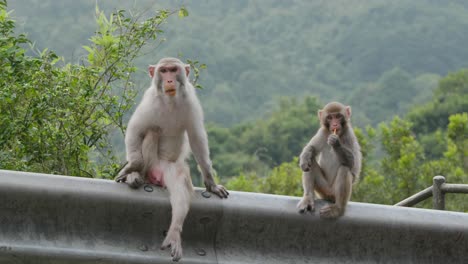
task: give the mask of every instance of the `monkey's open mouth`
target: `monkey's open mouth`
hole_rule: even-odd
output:
[[[168,88],[170,89],[166,89],[165,92],[167,95],[171,96],[175,96],[176,94],[176,89],[172,88]]]

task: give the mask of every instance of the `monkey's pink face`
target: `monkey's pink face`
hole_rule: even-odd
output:
[[[171,65],[167,66],[162,66],[158,69],[158,73],[162,82],[163,89],[165,94],[172,97],[176,95],[177,91],[177,87],[176,85],[178,81],[177,79],[177,75],[180,74],[180,68],[176,66]]]
[[[165,64],[161,65],[150,65],[148,69],[150,77],[153,79],[156,73],[159,81],[165,94],[171,97],[175,96],[179,87],[179,82],[181,79],[179,75],[181,72],[180,68],[176,65],[172,64]]]
[[[335,133],[338,135],[342,134],[340,133],[343,127],[343,123],[345,120],[343,114],[339,113],[329,113],[326,117],[326,123],[328,128],[331,133]]]

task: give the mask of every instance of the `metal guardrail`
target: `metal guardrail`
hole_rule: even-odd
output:
[[[468,263],[468,214],[462,213],[349,202],[345,216],[333,221],[318,218],[318,212],[300,215],[295,208],[300,197],[293,197],[237,192],[232,191],[229,199],[223,200],[216,197],[204,198],[199,187],[194,195],[189,214],[184,225],[183,239],[184,255],[180,263],[297,263]],[[138,190],[133,190],[124,185],[111,181],[0,170],[0,263],[62,264],[171,263],[169,252],[158,250],[170,221],[170,205],[166,190],[148,185]],[[324,205],[324,201],[318,201],[317,211]]]
[[[433,179],[433,185],[427,188],[422,191],[415,194],[394,205],[397,206],[401,206],[410,207],[415,205],[420,202],[425,200],[432,196],[433,198],[433,208],[439,210],[445,210],[445,193],[464,193],[468,194],[468,184],[447,184],[445,177],[441,176],[435,176]]]

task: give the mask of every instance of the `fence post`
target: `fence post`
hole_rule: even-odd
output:
[[[446,209],[445,208],[445,195],[443,191],[442,190],[442,185],[445,184],[445,178],[442,176],[435,176],[433,179],[433,186],[432,190],[433,194],[433,209],[442,210]]]

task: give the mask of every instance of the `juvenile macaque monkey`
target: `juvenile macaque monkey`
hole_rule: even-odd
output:
[[[222,185],[216,185],[212,175],[212,166],[209,154],[208,141],[203,122],[203,112],[193,86],[188,80],[191,67],[174,58],[163,58],[155,65],[149,65],[149,74],[152,80],[140,103],[133,114],[128,124],[125,139],[127,163],[115,180],[126,183],[133,188],[137,188],[146,182],[152,183],[167,188],[170,194],[170,200],[172,208],[172,217],[170,227],[160,249],[171,248],[172,261],[178,261],[182,255],[181,238],[182,226],[189,209],[190,201],[193,190],[189,168],[186,162],[190,148],[201,169],[207,191],[217,194],[220,198],[228,198],[228,191]]]
[[[352,184],[357,181],[360,173],[362,156],[359,144],[352,128],[350,119],[351,115],[351,108],[340,103],[336,102],[331,102],[325,106],[323,110],[317,111],[321,126],[318,131],[304,148],[300,156],[300,166],[303,171],[303,180],[304,196],[297,206],[300,212],[311,211],[315,211],[314,198],[314,191],[318,193],[321,197],[334,203],[324,206],[320,211],[320,216],[326,218],[335,218],[343,215],[346,205],[350,198],[352,190]]]

